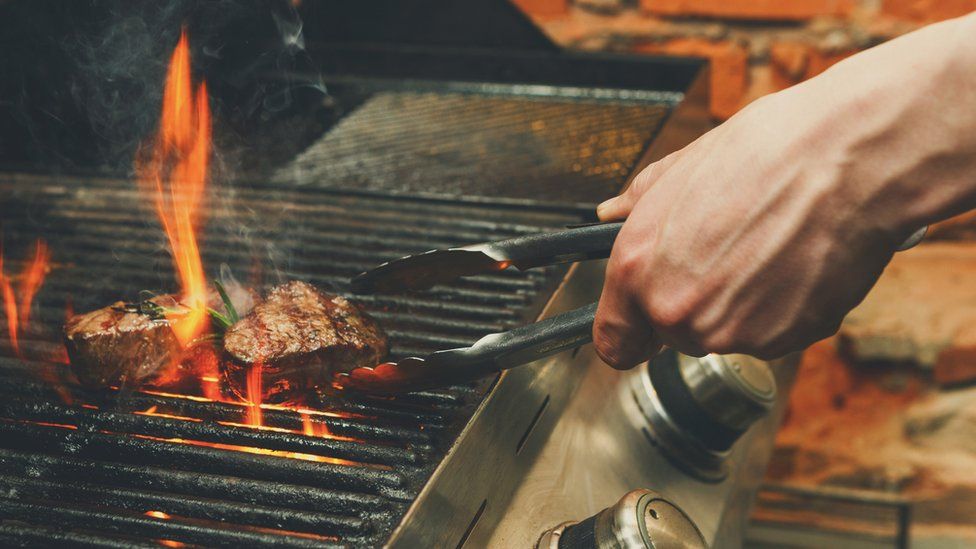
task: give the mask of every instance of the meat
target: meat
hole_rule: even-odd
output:
[[[107,307],[72,317],[66,324],[64,330],[65,344],[73,371],[81,384],[89,389],[101,389],[115,384],[130,383],[140,384],[162,377],[170,379],[177,375],[180,363],[187,352],[181,348],[162,312],[163,308],[171,311],[182,307],[172,295],[160,295],[137,304],[118,302]],[[238,314],[244,314],[252,308],[257,296],[251,292],[227,288]],[[212,288],[208,296],[208,307],[222,313],[227,312],[218,292]]]
[[[347,371],[362,365],[375,365],[384,359],[388,351],[387,338],[376,323],[356,305],[340,296],[325,294],[306,282],[293,281],[272,289],[263,303],[255,306],[252,312],[228,329],[224,337],[226,359],[222,365],[222,375],[228,387],[243,398],[247,398],[247,373],[253,368],[261,368],[263,402],[283,402],[291,400],[315,387],[329,382],[334,372]]]
[[[83,386],[93,389],[104,388],[116,383],[131,381],[141,381],[156,374],[165,366],[171,364],[179,350],[179,345],[167,321],[162,317],[118,301],[113,305],[71,318],[65,326],[65,343],[74,373]]]

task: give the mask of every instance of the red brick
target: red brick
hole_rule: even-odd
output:
[[[527,14],[535,18],[542,19],[553,19],[567,15],[569,11],[569,0],[512,0],[512,2]]]
[[[976,0],[884,0],[882,7],[882,12],[899,18],[917,22],[933,22],[960,16],[976,10]]]
[[[971,382],[976,378],[976,340],[970,345],[958,343],[954,346],[943,350],[937,357],[933,372],[934,379],[939,385],[948,386]]]
[[[896,254],[878,282],[865,299],[845,320],[839,333],[838,343],[848,357],[860,361],[911,362],[934,370],[933,374],[942,384],[976,378],[976,242],[924,242],[915,249]]]
[[[725,119],[732,115],[741,107],[747,84],[748,55],[745,49],[734,42],[726,41],[713,41],[697,38],[679,38],[661,42],[641,44],[635,47],[635,52],[664,55],[708,58],[711,63],[711,112],[716,118]]]
[[[813,45],[795,42],[779,42],[772,45],[770,49],[770,61],[773,71],[773,84],[776,89],[783,89],[815,76],[823,72],[831,66],[856,52],[852,51],[834,52],[824,52],[819,50]]]
[[[639,0],[642,10],[649,13],[674,17],[699,16],[734,19],[771,20],[806,20],[819,16],[844,16],[851,12],[854,0]]]

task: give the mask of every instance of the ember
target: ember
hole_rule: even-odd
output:
[[[160,511],[151,510],[146,512],[145,515],[155,518],[164,519],[168,520],[172,517],[168,514]]]

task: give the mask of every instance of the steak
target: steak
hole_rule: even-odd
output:
[[[73,316],[64,326],[64,339],[72,369],[81,384],[88,389],[102,389],[112,385],[129,383],[142,384],[161,377],[171,380],[177,375],[186,350],[182,349],[160,308],[175,309],[182,307],[172,295],[161,295],[136,304],[121,302],[90,312]],[[252,308],[257,296],[251,292],[237,288],[227,290],[239,314],[244,314]],[[224,314],[226,309],[217,291],[212,288],[208,296],[208,307]]]
[[[323,293],[308,283],[294,281],[272,288],[265,300],[224,333],[224,346],[226,359],[221,366],[223,377],[228,387],[242,398],[247,399],[247,373],[253,368],[261,368],[262,401],[267,402],[284,402],[296,398],[314,388],[330,382],[334,373],[347,371],[362,365],[376,365],[384,359],[388,351],[387,338],[375,321],[355,304],[340,296]]]
[[[179,350],[179,344],[166,320],[136,309],[121,301],[110,306],[73,317],[65,325],[65,342],[72,369],[81,384],[90,389],[101,389],[117,383],[139,382],[153,376],[165,366],[171,364]]]

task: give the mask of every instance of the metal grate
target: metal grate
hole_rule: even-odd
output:
[[[594,203],[618,192],[670,109],[665,103],[630,103],[607,101],[561,100],[439,92],[385,91],[374,95],[278,174],[279,180],[412,193],[433,193],[450,196],[489,196],[536,200],[548,203]]]
[[[312,424],[328,429],[328,436],[305,436],[298,411],[267,406],[263,412],[266,430],[243,426],[244,405],[142,391],[126,396],[86,392],[76,386],[64,363],[59,341],[66,303],[83,312],[148,289],[174,289],[172,270],[155,217],[141,206],[139,193],[130,181],[0,174],[0,214],[3,220],[6,273],[17,272],[35,237],[45,238],[51,246],[53,269],[36,299],[31,326],[21,339],[22,359],[14,357],[5,338],[0,344],[0,541],[18,544],[116,546],[196,544],[376,545],[387,539],[487,390],[488,382],[388,399],[322,394],[307,413]],[[238,277],[266,286],[280,279],[302,279],[341,293],[348,277],[387,258],[436,247],[508,237],[580,221],[579,211],[540,207],[521,207],[384,196],[306,186],[243,184],[219,192],[228,199],[214,205],[202,247],[209,270],[225,262]],[[562,271],[551,269],[527,274],[507,272],[478,277],[413,296],[378,296],[359,299],[390,333],[395,357],[470,343],[486,332],[508,328],[533,316]]]

